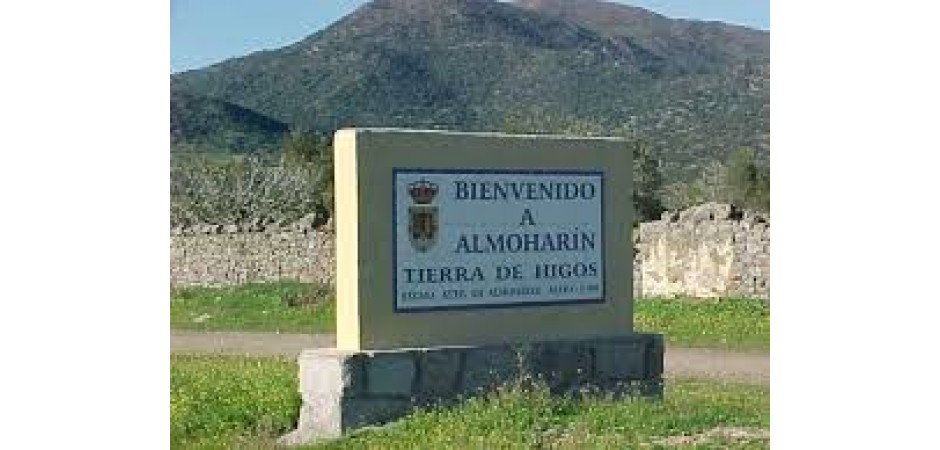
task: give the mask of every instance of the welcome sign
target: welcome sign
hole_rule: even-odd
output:
[[[344,350],[374,350],[628,336],[633,331],[632,300],[632,153],[625,139],[536,136],[374,128],[339,130],[334,137],[337,348]]]
[[[395,308],[401,312],[480,307],[502,307],[604,301],[603,173],[598,171],[465,169],[447,170],[395,168],[393,189],[395,248]]]

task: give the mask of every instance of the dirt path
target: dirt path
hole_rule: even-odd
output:
[[[213,353],[264,356],[278,355],[297,356],[303,348],[325,347],[334,345],[334,336],[327,334],[288,334],[233,332],[195,332],[171,331],[171,352],[176,353]],[[770,373],[768,353],[736,352],[717,349],[667,347],[665,355],[665,367],[666,377],[699,377],[762,384],[769,383]]]
[[[768,353],[742,352],[735,352],[719,349],[666,347],[664,366],[667,377],[701,377],[758,384],[768,384],[770,379],[770,362]]]
[[[173,330],[171,334],[171,352],[176,353],[216,353],[238,355],[267,356],[279,355],[288,356],[298,356],[302,349],[333,346],[335,342],[334,336],[330,334],[294,334],[272,333],[232,332],[190,332]]]

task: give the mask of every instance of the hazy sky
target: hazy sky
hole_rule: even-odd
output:
[[[171,73],[202,67],[230,58],[260,50],[278,48],[297,41],[332,23],[366,2],[366,0],[226,0],[171,0]],[[769,0],[622,0],[617,2],[646,8],[669,17],[715,20],[769,30]]]

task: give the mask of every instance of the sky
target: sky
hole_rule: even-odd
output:
[[[367,0],[272,0],[268,1],[250,0],[171,0],[171,73],[204,67],[232,57],[242,56],[255,51],[279,48],[300,40],[325,27],[364,4]],[[668,17],[721,21],[766,30],[770,27],[769,0],[622,0],[615,2],[643,7]]]

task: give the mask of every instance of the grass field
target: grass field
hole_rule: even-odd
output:
[[[293,282],[278,282],[276,283],[254,284],[220,288],[194,288],[176,289],[171,292],[170,307],[171,328],[183,330],[214,331],[228,330],[309,333],[320,333],[333,332],[335,327],[335,305],[331,290],[317,285]]]
[[[281,282],[222,288],[191,288],[174,290],[171,294],[171,329],[212,331],[221,330],[314,333],[334,332],[335,324],[335,303],[330,290],[316,285],[288,282]],[[638,299],[635,305],[635,321],[637,331],[664,333],[668,345],[714,347],[743,350],[769,350],[769,302],[753,299],[693,300],[673,299]]]
[[[289,431],[296,423],[300,402],[296,386],[297,368],[292,359],[272,358],[258,359],[235,357],[172,355],[170,377],[170,415],[171,447],[176,448],[224,448],[223,441],[235,445],[240,440],[262,440]]]
[[[769,302],[757,299],[687,300],[681,299],[640,299],[635,304],[635,326],[638,331],[656,332],[665,334],[667,344],[676,346],[711,347],[739,350],[769,350],[770,340],[770,313]]]
[[[458,407],[421,411],[385,427],[361,430],[341,439],[309,448],[325,449],[500,448],[670,448],[693,446],[697,448],[769,448],[769,387],[687,380],[669,380],[663,401],[641,400],[613,400],[601,397],[576,400],[549,397],[544,391],[508,390],[468,401]],[[171,356],[171,442],[173,448],[274,448],[274,438],[290,429],[297,416],[300,401],[296,389],[296,365],[285,359],[208,356]]]

